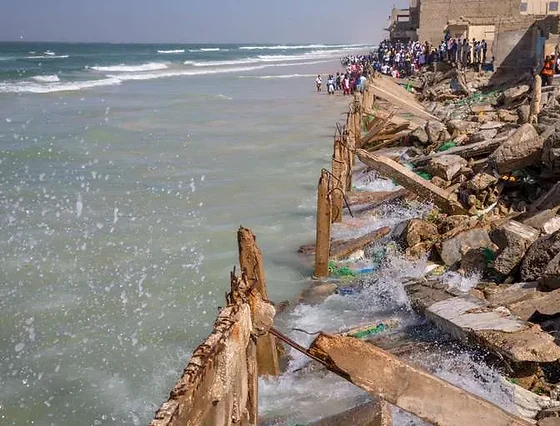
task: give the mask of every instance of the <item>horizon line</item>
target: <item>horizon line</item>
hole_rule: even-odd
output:
[[[23,40],[0,40],[0,43],[48,43],[71,44],[151,44],[159,44],[182,45],[214,45],[218,44],[223,45],[239,45],[243,44],[248,45],[337,45],[335,44],[343,45],[375,45],[375,42],[324,42],[257,42],[253,41],[249,42],[162,42],[134,41],[68,41],[46,40]]]

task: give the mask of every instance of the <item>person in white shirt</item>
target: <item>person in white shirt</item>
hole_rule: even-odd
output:
[[[322,90],[322,80],[320,75],[319,74],[315,80],[316,85],[317,89],[317,92],[321,92]]]

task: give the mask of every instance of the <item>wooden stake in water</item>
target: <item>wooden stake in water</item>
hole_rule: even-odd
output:
[[[330,177],[328,172],[323,169],[318,185],[317,208],[316,246],[315,271],[315,278],[322,279],[328,278],[329,272],[329,260],[331,229],[331,205],[330,184],[329,186]]]
[[[239,260],[241,269],[245,275],[249,284],[257,290],[262,298],[268,300],[262,256],[262,254],[256,243],[256,238],[250,229],[240,227],[238,234]],[[268,334],[260,337],[257,342],[256,352],[257,356],[258,372],[260,376],[276,376],[280,374],[277,346],[275,338],[272,335]]]
[[[332,223],[342,222],[343,212],[343,207],[344,195],[346,191],[346,160],[344,156],[345,152],[341,139],[336,136],[334,143],[332,162],[333,186],[334,188],[332,194],[332,208],[331,219]]]

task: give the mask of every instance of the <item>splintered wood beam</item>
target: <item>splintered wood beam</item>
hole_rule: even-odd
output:
[[[455,215],[460,214],[467,214],[466,210],[457,202],[449,199],[449,193],[443,189],[422,178],[404,166],[388,158],[370,153],[364,150],[358,150],[357,154],[359,158],[363,163],[379,172],[382,175],[392,179],[400,185],[411,191],[426,200],[432,202],[440,208],[446,213]]]
[[[250,229],[240,227],[238,234],[239,259],[241,270],[244,273],[249,284],[255,288],[263,299],[268,299],[262,254],[256,243],[256,237]],[[271,334],[267,334],[258,338],[256,347],[258,371],[260,376],[276,376],[280,374],[278,354],[275,338]]]
[[[369,343],[354,338],[328,335],[321,333],[312,344],[309,353],[324,362],[329,370],[351,382],[373,396],[378,397],[409,412],[434,425],[447,426],[468,426],[481,425],[504,426],[529,426],[531,423],[509,413],[496,405],[455,386],[419,368],[414,367]]]

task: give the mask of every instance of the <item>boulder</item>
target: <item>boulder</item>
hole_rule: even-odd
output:
[[[447,128],[449,133],[458,135],[459,134],[472,134],[478,128],[479,124],[474,122],[454,119],[447,122]]]
[[[552,234],[560,230],[560,217],[558,216],[554,216],[554,217],[548,220],[543,226],[543,231],[546,235]]]
[[[436,157],[431,160],[428,169],[433,176],[437,176],[445,180],[450,181],[460,172],[462,168],[467,166],[468,162],[463,158],[457,155],[441,155],[443,156]]]
[[[544,141],[541,159],[543,163],[547,168],[560,174],[560,132],[558,133],[554,132],[551,136]]]
[[[506,123],[517,123],[519,119],[518,114],[511,111],[502,109],[498,111],[498,119],[503,122]]]
[[[472,179],[467,182],[467,188],[478,193],[478,192],[483,191],[489,187],[494,185],[498,182],[497,178],[487,173],[477,173]]]
[[[447,266],[454,266],[460,262],[463,256],[472,249],[483,248],[487,248],[493,251],[496,249],[486,230],[477,228],[460,233],[457,235],[442,241],[439,251],[440,256]]]
[[[457,228],[466,224],[469,226],[475,226],[477,221],[475,217],[464,215],[452,215],[444,217],[439,226],[440,234],[445,234]]]
[[[526,104],[524,104],[519,106],[517,110],[518,118],[518,123],[520,124],[524,124],[529,122],[530,114],[530,105]]]
[[[528,249],[539,237],[539,231],[531,227],[512,220],[491,232],[490,236],[492,241],[501,249],[493,264],[493,269],[503,275],[510,275],[520,263]]]
[[[426,123],[425,130],[428,136],[429,143],[443,142],[450,139],[450,136],[445,125],[438,121],[431,120]]]
[[[545,268],[543,273],[538,282],[544,287],[548,289],[553,290],[560,289],[560,253],[555,256],[552,259]]]
[[[522,98],[526,96],[530,89],[530,85],[522,85],[516,86],[505,90],[499,98],[499,102],[506,105],[511,105]]]
[[[523,281],[538,281],[544,272],[550,262],[560,251],[560,231],[553,234],[544,236],[538,239],[528,250],[521,264],[521,277]]]
[[[422,145],[427,145],[429,142],[429,138],[425,128],[420,126],[421,127],[416,128],[410,135],[410,137],[418,142]]]
[[[542,154],[543,140],[539,138],[536,129],[530,124],[525,124],[516,130],[509,140],[505,142],[489,156],[489,161],[498,171],[501,175],[539,162]]]
[[[493,129],[480,130],[473,134],[469,141],[472,143],[481,142],[485,140],[487,140],[494,139],[497,135],[499,130],[497,128]]]
[[[435,241],[439,235],[436,225],[430,222],[419,219],[411,219],[400,224],[395,227],[392,236],[405,249],[410,248],[427,241]]]
[[[466,275],[482,275],[486,269],[487,265],[487,257],[484,249],[479,248],[470,250],[462,257],[460,264],[460,272]]]

